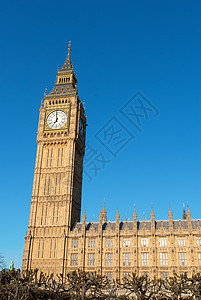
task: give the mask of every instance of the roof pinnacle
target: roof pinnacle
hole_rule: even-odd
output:
[[[151,213],[151,217],[155,217],[153,210],[153,206],[152,205]]]
[[[171,209],[171,206],[169,204],[169,210],[168,217],[170,218],[174,217],[173,216]]]
[[[133,218],[137,218],[136,208],[135,207],[135,203],[134,205],[134,209]]]
[[[84,208],[84,212],[82,218],[83,219],[87,220],[86,219],[86,213]]]
[[[68,48],[68,56],[70,56],[71,46],[71,41],[69,41]]]
[[[119,219],[120,217],[119,212],[117,207],[116,219]]]

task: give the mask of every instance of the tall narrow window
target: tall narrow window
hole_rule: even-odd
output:
[[[56,256],[56,241],[55,239],[54,252],[54,259]]]
[[[72,248],[78,248],[79,242],[79,240],[77,239],[73,239],[72,242]]]
[[[61,188],[61,175],[60,173],[59,177],[58,181],[59,180],[58,193],[59,194],[60,194]]]
[[[123,266],[130,266],[131,264],[131,254],[129,253],[123,253]]]
[[[52,225],[54,225],[54,221],[55,211],[55,206],[54,204],[53,211],[53,216],[52,221]]]
[[[181,252],[180,254],[179,252],[179,265],[182,266],[186,266],[187,264],[187,256],[185,252]]]
[[[41,214],[41,226],[43,223],[43,213],[44,207],[42,205]]]
[[[167,247],[167,239],[165,238],[159,238],[159,247]]]
[[[43,193],[45,196],[46,192],[46,174],[45,176],[44,189],[44,193]]]
[[[57,166],[59,166],[59,162],[60,154],[60,148],[58,148],[58,152],[57,161]]]
[[[47,206],[46,206],[45,219],[45,226],[47,223]]]
[[[148,247],[148,238],[141,238],[141,247]]]
[[[166,272],[161,272],[161,279],[164,280],[168,280],[169,278],[169,274]]]
[[[196,241],[197,239],[197,246],[200,247],[201,245],[201,238],[197,238]]]
[[[113,246],[113,240],[111,239],[106,239],[106,243],[105,244],[106,248],[112,248]]]
[[[61,165],[62,167],[63,159],[63,147],[61,150]]]
[[[56,176],[55,181],[55,196],[57,192],[57,185],[58,181],[57,176],[56,174],[55,178]]]
[[[108,279],[108,280],[112,281],[113,277],[112,279],[112,272],[106,272],[105,275]]]
[[[42,249],[41,258],[43,258],[44,246],[44,241],[43,239],[42,245]]]
[[[48,167],[49,154],[49,148],[47,151],[47,158],[46,163],[46,167]]]
[[[50,259],[52,255],[52,241],[51,239],[50,248]]]
[[[198,253],[198,263],[200,267],[201,265],[201,253]]]
[[[78,253],[75,253],[71,254],[71,266],[77,266],[78,264]]]
[[[88,266],[94,266],[95,264],[95,253],[92,253],[88,254]]]
[[[52,165],[52,159],[53,153],[53,149],[51,149],[50,160],[50,168]]]
[[[186,238],[182,238],[178,239],[178,246],[181,247],[185,247],[186,246],[185,239]]]
[[[168,264],[168,254],[166,253],[160,253],[160,265],[163,266],[167,266]]]
[[[123,247],[130,247],[130,239],[124,239],[123,242]]]
[[[95,239],[89,239],[88,243],[88,247],[91,248],[95,248]]]
[[[50,193],[50,174],[48,180],[47,194],[48,196]]]
[[[142,266],[148,266],[149,264],[149,253],[141,253],[141,262]]]
[[[58,224],[59,210],[59,204],[57,207],[57,213],[56,220],[56,224]]]
[[[113,254],[111,253],[106,253],[105,256],[105,265],[108,266],[112,266],[113,262]]]
[[[39,239],[38,248],[38,259],[40,255],[40,241]]]

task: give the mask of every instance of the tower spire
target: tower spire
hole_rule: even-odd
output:
[[[67,58],[66,59],[63,66],[62,67],[58,72],[58,73],[65,72],[71,72],[73,71],[73,67],[71,61],[71,54],[70,56],[71,50],[71,41],[69,41],[68,48]]]
[[[68,47],[68,51],[66,59],[62,67],[63,68],[57,70],[57,77],[56,79],[55,86],[51,92],[47,95],[46,94],[45,98],[52,98],[64,96],[76,95],[77,93],[77,79],[75,75],[73,70],[73,66],[71,62],[71,41],[69,41]]]

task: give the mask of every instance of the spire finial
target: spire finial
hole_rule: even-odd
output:
[[[137,218],[136,210],[135,206],[135,202],[134,205],[134,209],[133,218]]]
[[[71,46],[71,41],[69,41],[68,48],[68,56],[70,56]]]
[[[153,205],[152,204],[151,215],[152,217],[156,216],[154,214],[153,208]]]
[[[103,207],[102,212],[105,213],[106,213],[105,202],[105,198],[104,196]]]
[[[86,220],[86,213],[84,208],[84,214],[83,212],[82,220]]]
[[[116,219],[119,219],[120,217],[119,212],[117,207]]]
[[[171,218],[172,220],[173,215],[171,210],[170,201],[169,204],[169,210],[168,214],[169,220]]]

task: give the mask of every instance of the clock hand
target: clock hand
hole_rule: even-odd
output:
[[[58,121],[57,112],[56,110],[56,121],[55,119],[54,124]]]

